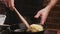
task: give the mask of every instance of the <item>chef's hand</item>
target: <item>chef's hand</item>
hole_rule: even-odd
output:
[[[6,6],[7,7],[11,10],[15,9],[14,8],[14,0],[3,0],[3,1]]]
[[[44,8],[44,9],[39,10],[35,16],[33,17],[37,18],[41,17],[41,19],[40,24],[44,25],[44,21],[45,22],[47,17],[50,10],[48,8]]]
[[[41,17],[41,21],[40,24],[44,24],[44,22],[45,22],[49,12],[56,4],[58,1],[59,0],[50,0],[50,1],[47,6],[43,9],[39,11],[38,12],[35,16],[35,18],[37,18]]]

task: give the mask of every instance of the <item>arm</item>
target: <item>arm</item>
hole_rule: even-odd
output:
[[[34,17],[37,18],[41,17],[41,19],[40,24],[44,24],[44,22],[45,22],[48,15],[48,14],[52,8],[53,7],[54,7],[58,0],[50,0],[49,4],[44,8],[39,11],[38,12]]]
[[[58,0],[50,0],[50,2],[45,8],[49,9],[50,10],[54,7]]]

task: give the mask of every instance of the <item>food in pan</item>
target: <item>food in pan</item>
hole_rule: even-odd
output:
[[[42,25],[35,24],[31,24],[33,25],[30,25],[30,29],[26,30],[28,31],[33,32],[39,32],[44,30]]]

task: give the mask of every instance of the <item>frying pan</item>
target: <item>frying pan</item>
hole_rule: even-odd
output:
[[[28,30],[30,27],[30,26],[26,20],[24,18],[18,11],[14,6],[14,10],[22,21],[26,26]],[[11,28],[15,28],[17,26],[19,25],[13,25],[9,28],[13,27]],[[40,31],[42,32],[36,32],[36,34],[39,33],[44,33],[44,31]],[[31,32],[26,32],[29,33],[33,33]],[[13,29],[9,29],[11,30]],[[14,33],[16,33],[15,31]],[[14,26],[15,26],[15,27],[14,27]]]

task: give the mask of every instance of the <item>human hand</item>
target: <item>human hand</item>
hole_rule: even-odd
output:
[[[44,25],[44,21],[45,22],[47,17],[50,10],[51,9],[45,8],[40,10],[39,10],[35,16],[33,17],[37,18],[41,17],[41,19],[40,24]]]
[[[14,0],[3,0],[3,1],[6,6],[7,7],[11,10],[15,9],[14,8]]]

